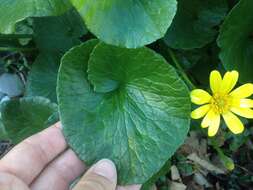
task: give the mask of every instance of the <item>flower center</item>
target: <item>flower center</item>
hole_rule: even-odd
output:
[[[214,94],[211,100],[211,107],[217,114],[221,114],[225,113],[229,111],[231,105],[230,102],[231,102],[229,97],[228,95]]]

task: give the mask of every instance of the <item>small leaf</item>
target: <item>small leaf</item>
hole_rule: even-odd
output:
[[[57,105],[52,103],[47,99],[40,97],[26,97],[28,98],[23,98],[16,100],[12,100],[5,102],[1,104],[1,111],[2,121],[9,138],[14,142],[12,143],[18,143],[24,139],[42,130],[48,126],[46,124],[51,115],[57,112]]]
[[[112,160],[116,163],[118,170],[118,179],[120,184],[141,184],[145,182],[160,170],[167,160],[173,155],[176,150],[183,142],[189,129],[190,104],[189,95],[187,88],[177,74],[173,67],[168,64],[162,57],[148,48],[130,49],[119,48],[101,43],[96,46],[97,42],[91,41],[71,50],[63,57],[59,73],[57,92],[58,96],[60,115],[63,126],[63,132],[70,145],[76,152],[80,158],[90,165],[102,158],[108,158]],[[93,46],[95,48],[92,53]]]
[[[66,11],[71,7],[71,5],[68,0],[14,0],[0,0],[0,33],[7,34],[14,33],[15,31],[15,27],[16,23],[21,21],[29,17],[55,16],[62,14]]]
[[[221,49],[220,55],[220,59],[222,60],[224,67],[228,70],[238,70],[240,74],[239,80],[244,83],[245,82],[253,82],[253,66],[252,62],[253,58],[253,0],[242,0],[234,7],[226,18],[221,28],[220,34],[218,40],[218,44]]]
[[[224,18],[228,9],[226,0],[178,0],[178,10],[174,19],[164,38],[165,42],[171,47],[177,49],[189,49],[200,48],[214,40],[215,36],[218,32],[215,28]]]
[[[175,0],[142,0],[138,1],[126,0],[108,0],[104,1],[84,0],[71,0],[71,1],[83,18],[89,30],[93,33],[100,39],[105,42],[113,45],[131,48],[140,47],[153,42],[158,39],[163,37],[171,23],[174,16],[175,17],[177,1]]]

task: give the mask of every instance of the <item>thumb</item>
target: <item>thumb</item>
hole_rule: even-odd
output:
[[[74,190],[116,190],[117,178],[116,168],[113,162],[107,159],[102,159],[104,160],[101,160],[90,168],[84,175],[81,179],[73,189]]]

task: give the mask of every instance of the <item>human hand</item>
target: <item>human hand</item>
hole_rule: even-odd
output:
[[[86,170],[86,166],[82,163],[71,149],[68,149],[66,142],[61,131],[60,124],[58,123],[45,130],[28,138],[16,146],[6,155],[0,160],[0,189],[3,190],[69,190],[70,183],[82,174]],[[137,185],[124,187],[116,186],[117,178],[116,168],[111,161],[105,159],[100,161],[89,169],[73,189],[74,190],[139,190],[141,186]]]

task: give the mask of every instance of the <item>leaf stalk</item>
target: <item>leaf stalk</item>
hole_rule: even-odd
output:
[[[187,75],[184,70],[179,63],[176,57],[176,56],[173,51],[169,48],[167,48],[171,58],[175,65],[178,71],[186,83],[190,90],[192,90],[196,88],[196,87],[191,81]]]

